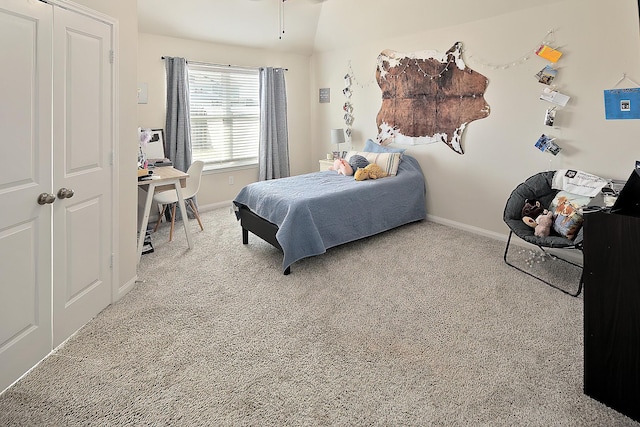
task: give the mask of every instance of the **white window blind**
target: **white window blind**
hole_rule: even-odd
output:
[[[259,84],[258,69],[251,69],[229,66],[221,66],[189,63],[190,120],[191,130],[192,156],[194,160],[203,160],[208,169],[217,169],[256,164],[258,160],[259,134]]]

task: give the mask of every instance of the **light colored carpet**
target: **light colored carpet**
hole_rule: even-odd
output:
[[[167,242],[168,225],[152,236],[156,252],[144,256],[138,273],[142,282],[119,302],[107,308],[61,348],[0,397],[0,426],[170,425],[249,426],[448,426],[467,425],[506,426],[617,426],[639,424],[583,394],[583,299],[567,296],[503,264],[503,243],[431,222],[414,223],[386,233],[329,250],[326,254],[294,263],[291,276],[281,275],[282,253],[251,234],[249,245],[242,245],[240,227],[227,207],[203,214],[204,232],[191,220],[195,248],[188,251],[183,231],[178,229],[172,243]],[[546,261],[532,266],[556,274],[568,273]],[[576,284],[580,273],[575,268],[564,280]],[[524,262],[530,255],[516,249],[515,256]]]

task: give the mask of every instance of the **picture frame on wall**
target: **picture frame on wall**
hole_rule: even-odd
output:
[[[163,129],[151,129],[151,136],[150,143],[157,142],[161,143],[164,147],[164,133]]]
[[[150,160],[159,159],[163,159],[166,157],[164,151],[164,133],[163,129],[151,129],[151,138],[147,144],[143,148],[146,154],[146,158]]]

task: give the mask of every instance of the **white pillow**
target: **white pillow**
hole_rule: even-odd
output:
[[[348,151],[345,158],[348,163],[352,155],[360,155],[366,158],[371,163],[375,163],[379,166],[390,176],[395,176],[401,159],[401,153],[379,153],[359,151]]]

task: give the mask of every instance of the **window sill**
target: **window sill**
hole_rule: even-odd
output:
[[[257,169],[259,164],[255,163],[253,164],[240,165],[232,166],[218,167],[211,165],[205,165],[203,171],[208,174],[212,174],[227,173],[240,170],[253,169]]]

